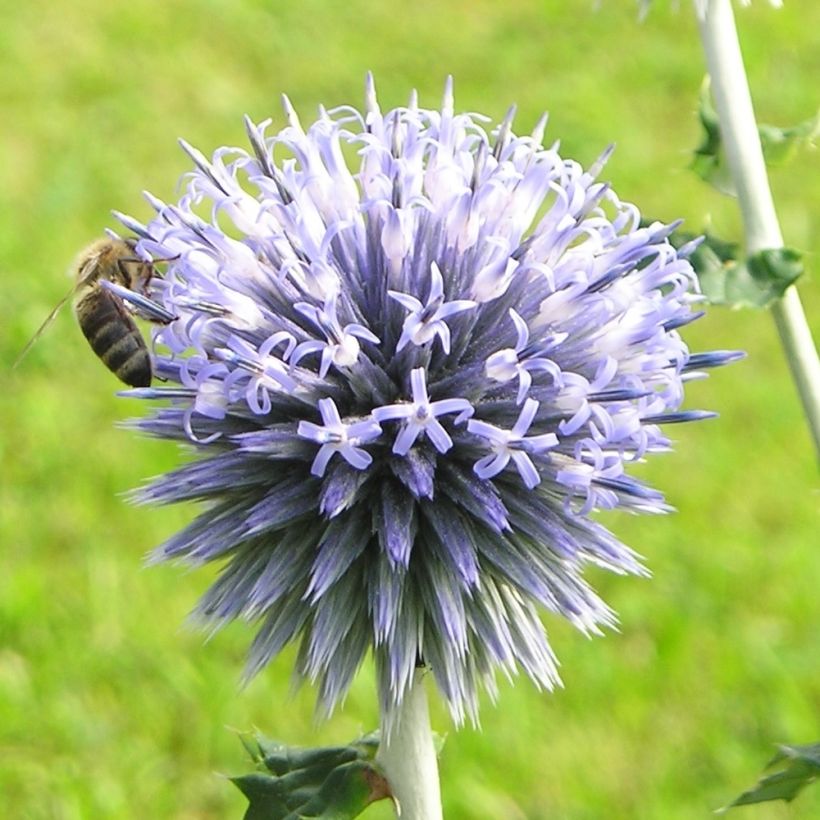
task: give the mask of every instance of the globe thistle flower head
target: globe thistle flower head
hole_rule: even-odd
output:
[[[317,683],[321,708],[328,713],[344,696],[368,652],[374,658],[382,707],[388,715],[401,703],[418,664],[428,665],[455,719],[476,718],[479,689],[495,693],[495,677],[523,670],[541,688],[557,684],[556,663],[538,613],[543,607],[591,634],[614,622],[614,615],[582,578],[589,562],[618,573],[644,573],[635,555],[588,515],[594,510],[620,508],[636,512],[664,512],[663,495],[628,475],[629,463],[670,447],[661,425],[709,415],[680,409],[685,381],[733,354],[690,355],[677,329],[696,317],[697,288],[690,263],[667,241],[673,225],[640,226],[640,213],[595,178],[608,154],[589,172],[542,143],[544,120],[530,137],[513,134],[512,115],[488,131],[483,117],[455,113],[449,81],[440,110],[422,110],[413,96],[408,106],[381,113],[369,78],[365,113],[346,107],[325,111],[305,130],[286,101],[287,125],[276,134],[247,121],[251,150],[219,149],[210,160],[183,142],[195,165],[179,203],[167,204],[148,196],[157,214],[146,226],[119,214],[147,256],[172,261],[151,284],[157,315],[176,317],[155,331],[155,372],[163,384],[128,394],[166,402],[134,425],[143,432],[193,444],[195,459],[139,491],[144,502],[200,501],[200,516],[158,549],[156,558],[221,563],[221,574],[199,603],[198,615],[217,625],[242,617],[258,625],[246,672],[255,675],[289,642],[298,642],[297,676]]]

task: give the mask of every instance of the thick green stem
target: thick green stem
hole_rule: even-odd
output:
[[[796,384],[802,400],[814,443],[816,453],[820,459],[820,365],[816,348],[796,289],[792,287],[787,290],[782,299],[772,305],[771,310]]]
[[[763,249],[776,249],[784,245],[772,197],[730,0],[708,0],[702,14],[698,13],[700,31],[727,160],[736,190],[745,228],[747,253],[752,254]],[[814,442],[816,453],[820,459],[820,360],[797,292],[792,286],[771,309],[794,380],[798,389]]]
[[[397,812],[401,820],[442,820],[440,789],[436,753],[431,730],[426,695],[422,678],[424,670],[418,669],[415,674],[413,683],[405,694],[397,714],[393,714],[390,726],[382,722],[382,739],[376,759],[383,769],[397,803]]]

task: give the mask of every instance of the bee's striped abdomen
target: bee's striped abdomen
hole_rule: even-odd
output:
[[[96,283],[76,300],[75,312],[82,330],[94,351],[107,367],[123,382],[134,387],[149,387],[152,377],[151,360],[144,340],[131,316],[116,297]]]

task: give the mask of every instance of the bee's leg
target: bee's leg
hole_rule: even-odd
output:
[[[135,257],[122,257],[117,260],[117,265],[124,282],[127,284],[132,280],[125,265],[132,264],[136,264],[145,269],[146,273],[140,276],[140,282],[139,289],[145,295],[147,295],[147,285],[156,273],[154,266],[156,264],[174,261],[180,258],[180,253],[170,257],[160,258],[148,261],[144,259]]]
[[[101,280],[100,285],[119,299],[128,310],[149,321],[161,324],[168,324],[178,317],[174,314],[169,312],[160,304],[141,293],[107,280]]]

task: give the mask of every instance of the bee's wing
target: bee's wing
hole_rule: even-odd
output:
[[[27,343],[15,360],[12,366],[12,369],[16,368],[42,334],[54,320],[67,301],[73,296],[77,288],[75,284],[57,304],[48,315],[34,334]]]
[[[102,251],[97,250],[94,252],[86,255],[82,258],[74,285],[56,305],[48,315],[14,361],[12,369],[16,368],[43,333],[49,327],[68,300],[82,287],[89,284],[98,275],[97,266]]]

